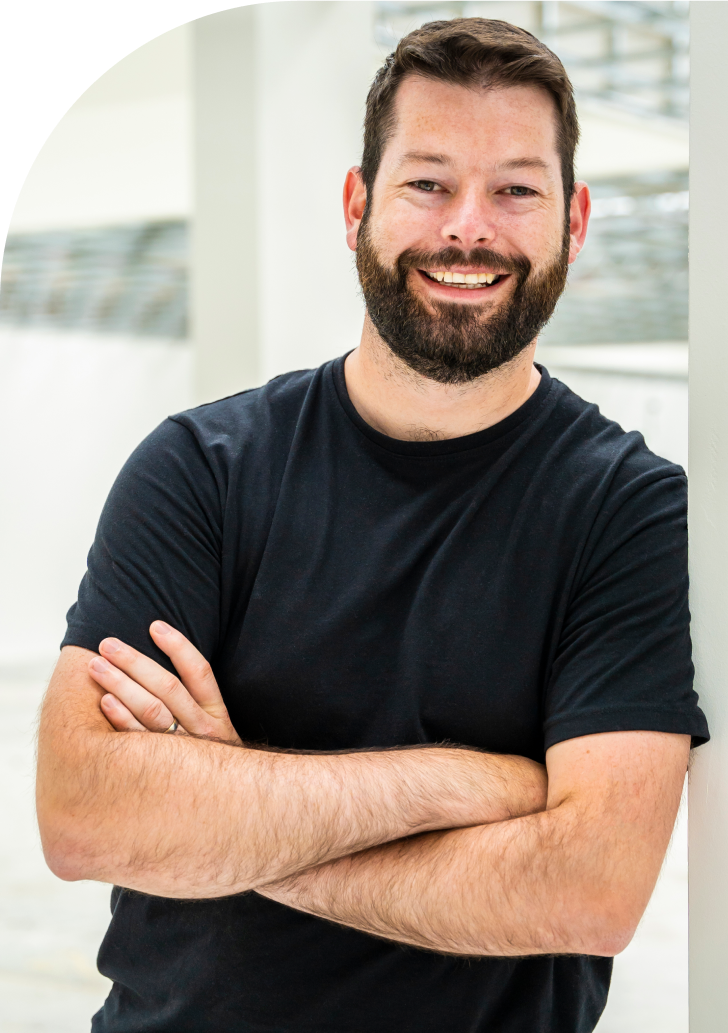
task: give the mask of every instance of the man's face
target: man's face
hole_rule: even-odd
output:
[[[386,145],[367,210],[356,235],[357,266],[370,318],[392,351],[418,372],[443,383],[465,383],[509,361],[532,341],[551,314],[565,283],[568,263],[576,254],[579,244],[569,235],[557,147],[554,101],[544,90],[522,87],[493,90],[469,89],[413,76],[402,83],[395,100],[396,128]]]

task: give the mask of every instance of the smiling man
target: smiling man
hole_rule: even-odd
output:
[[[347,175],[343,207],[367,309],[360,346],[346,357],[168,419],[131,456],[108,499],[44,708],[40,732],[38,809],[46,857],[60,877],[113,882],[113,918],[98,961],[115,986],[92,1026],[99,1033],[586,1033],[594,1029],[606,1001],[613,956],[628,944],[652,892],[676,815],[690,749],[708,734],[692,685],[687,600],[685,478],[682,470],[650,453],[638,433],[627,434],[534,363],[535,338],[551,314],[586,235],[590,195],[572,172],[578,129],[570,84],[558,59],[530,34],[497,20],[467,19],[429,24],[405,37],[375,78],[367,103],[363,164]]]

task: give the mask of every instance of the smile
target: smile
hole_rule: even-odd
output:
[[[424,275],[433,281],[466,290],[481,289],[491,286],[501,280],[503,274],[489,273],[459,273],[446,270],[420,270]]]

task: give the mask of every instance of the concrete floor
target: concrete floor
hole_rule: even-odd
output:
[[[91,883],[66,884],[55,878],[45,866],[40,849],[33,808],[34,729],[43,684],[36,681],[0,681],[0,826],[7,831],[0,845],[0,1030],[4,1033],[88,1033],[91,1016],[103,1002],[109,983],[95,971],[95,956],[108,921],[109,887]],[[685,821],[681,820],[656,893],[633,943],[615,962],[615,974],[609,1005],[598,1027],[598,1033],[687,1033],[687,857]]]

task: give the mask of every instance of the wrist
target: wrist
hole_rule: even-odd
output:
[[[515,806],[513,817],[536,813],[546,810],[547,805],[548,781],[545,765],[539,763],[528,758],[516,757],[510,758],[518,763],[518,780],[520,784],[520,795],[514,799]]]
[[[441,792],[440,802],[445,822],[433,827],[441,829],[494,823],[545,810],[547,799],[547,779],[545,766],[530,759],[514,755],[487,754],[476,750],[445,750],[455,767],[449,771]]]

